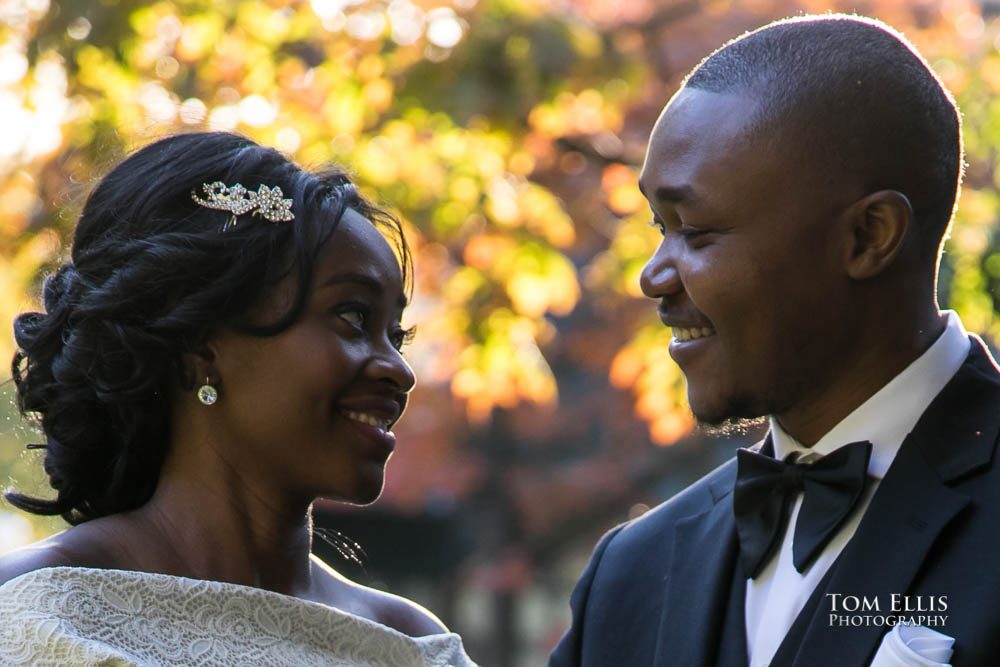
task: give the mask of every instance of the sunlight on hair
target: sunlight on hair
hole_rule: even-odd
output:
[[[759,428],[763,427],[767,421],[767,417],[760,417],[756,418],[730,418],[716,424],[710,424],[702,422],[698,422],[697,427],[697,432],[710,437],[722,438],[741,435],[746,435]]]

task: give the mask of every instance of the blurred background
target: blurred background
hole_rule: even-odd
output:
[[[169,133],[206,128],[236,130],[314,167],[332,161],[347,165],[368,195],[388,205],[405,220],[416,259],[416,294],[403,324],[417,324],[418,335],[406,353],[419,377],[380,502],[366,509],[320,504],[317,549],[348,576],[416,598],[462,634],[474,659],[501,667],[541,664],[568,623],[568,595],[599,535],[664,500],[762,434],[758,428],[712,439],[696,430],[685,404],[683,379],[665,351],[670,336],[638,289],[638,273],[657,242],[636,182],[650,128],[684,73],[722,42],[772,19],[806,12],[855,11],[884,19],[912,38],[957,97],[964,112],[969,171],[941,275],[941,305],[958,310],[967,327],[993,342],[1000,331],[1000,204],[995,160],[1000,141],[1000,1],[878,0],[843,2],[800,0],[363,0],[261,1],[0,0],[0,323],[0,359],[12,358],[11,321],[18,312],[36,307],[41,279],[67,252],[76,214],[94,180],[130,150]],[[0,482],[45,494],[39,456],[23,448],[40,437],[15,414],[9,372],[0,373]],[[62,520],[34,518],[0,504],[0,553],[63,528]]]

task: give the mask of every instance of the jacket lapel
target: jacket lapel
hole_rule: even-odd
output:
[[[978,337],[974,339],[969,358],[929,407],[905,440],[867,510],[855,534],[834,565],[828,585],[818,587],[814,595],[836,594],[878,597],[885,614],[893,593],[906,594],[937,537],[970,501],[969,496],[951,487],[958,479],[990,465],[1000,430],[1000,375]],[[878,626],[842,627],[830,624],[831,604],[825,599],[806,606],[815,610],[810,618],[799,617],[775,657],[775,664],[813,665],[826,664],[833,655],[840,665],[865,665],[877,648],[886,629]]]
[[[872,597],[877,596],[883,613],[887,612],[892,593],[906,593],[927,553],[942,530],[968,502],[969,498],[944,486],[914,448],[901,448],[891,470],[881,484],[855,535],[841,554],[826,587],[818,587],[814,595],[824,596],[828,593]],[[864,665],[876,649],[886,628],[874,625],[841,627],[830,622],[831,605],[828,599],[819,599],[812,619],[798,619],[807,622],[804,636],[797,637],[794,625],[782,646],[796,651],[794,660],[782,663],[777,659],[785,657],[783,649],[776,656],[776,664],[813,665],[824,664],[834,654],[841,665]]]
[[[713,482],[709,489],[711,505],[703,512],[679,520],[676,526],[664,599],[666,603],[661,617],[653,665],[689,665],[712,664],[726,610],[738,549],[730,496],[736,472],[735,459]]]

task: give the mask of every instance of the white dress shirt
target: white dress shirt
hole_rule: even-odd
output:
[[[802,501],[801,492],[795,501],[777,551],[756,579],[747,579],[745,600],[747,649],[750,667],[761,667],[769,664],[793,623],[815,588],[853,535],[877,487],[889,468],[904,439],[934,398],[958,370],[970,351],[970,340],[956,312],[947,311],[947,327],[926,352],[834,427],[811,448],[806,448],[785,432],[772,416],[770,425],[776,460],[782,460],[794,451],[825,455],[846,444],[866,440],[873,444],[868,469],[870,481],[854,512],[804,572],[800,574],[793,565],[792,546],[794,527]]]

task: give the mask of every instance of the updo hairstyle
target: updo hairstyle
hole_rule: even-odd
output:
[[[263,337],[278,334],[295,322],[307,300],[318,253],[349,207],[379,227],[397,252],[407,286],[410,274],[409,254],[397,219],[363,199],[342,170],[308,173],[276,151],[231,133],[192,133],[168,137],[138,150],[106,175],[88,197],[77,225],[69,263],[62,264],[43,284],[44,312],[24,312],[13,321],[18,349],[11,364],[19,411],[40,424],[45,436],[44,453],[44,469],[57,497],[45,500],[9,490],[3,495],[12,505],[34,514],[61,515],[72,524],[136,508],[152,497],[170,438],[169,414],[177,391],[193,389],[197,380],[185,371],[181,355],[195,350],[210,332],[223,326],[244,334]],[[242,215],[233,229],[222,230],[231,213],[201,206],[192,200],[192,190],[203,196],[202,185],[218,181],[256,191],[260,185],[281,187],[283,197],[292,200],[293,221],[275,223],[258,216]],[[293,274],[296,287],[289,308],[271,322],[250,321],[249,313],[280,281]]]

